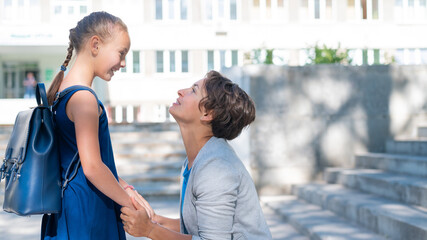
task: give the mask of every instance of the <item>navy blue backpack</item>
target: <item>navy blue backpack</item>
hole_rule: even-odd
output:
[[[36,97],[38,106],[32,109],[19,112],[16,118],[12,133],[9,140],[2,166],[0,169],[0,181],[5,178],[5,192],[3,208],[6,212],[14,213],[19,215],[26,216],[24,215],[59,213],[61,210],[61,186],[60,165],[59,156],[55,134],[52,112],[47,100],[45,87],[43,83],[39,83],[36,88]]]

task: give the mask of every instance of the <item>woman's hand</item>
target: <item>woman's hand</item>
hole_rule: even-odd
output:
[[[150,205],[136,190],[132,190],[131,188],[127,188],[125,191],[130,197],[135,199],[138,204],[142,206],[146,211],[148,216],[152,221],[156,223],[155,218],[156,215],[154,211]]]
[[[134,206],[136,210],[133,210],[127,207],[121,207],[121,213],[120,217],[124,225],[124,230],[131,235],[137,237],[148,237],[156,225],[156,224],[151,221],[145,208],[139,204],[136,199],[132,197],[131,199]]]

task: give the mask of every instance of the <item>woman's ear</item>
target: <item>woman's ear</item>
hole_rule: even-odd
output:
[[[212,111],[208,111],[210,112],[204,112],[200,119],[203,122],[209,123],[210,122],[213,120],[213,116]]]
[[[101,40],[98,36],[94,35],[96,36],[92,36],[89,40],[90,49],[92,54],[92,55],[96,56],[98,54],[101,41]]]

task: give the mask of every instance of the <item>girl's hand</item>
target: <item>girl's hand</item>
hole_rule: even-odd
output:
[[[122,207],[121,212],[120,218],[121,218],[124,225],[124,230],[131,235],[137,237],[149,237],[150,233],[154,228],[156,224],[151,222],[148,216],[147,212],[143,206],[141,206],[132,196],[131,200],[136,210],[132,210],[127,207]]]
[[[149,218],[154,222],[157,222],[155,221],[154,220],[155,213],[154,211],[149,204],[136,190],[132,190],[131,188],[127,188],[125,191],[130,197],[135,199],[137,203],[143,207],[146,211]]]
[[[147,212],[147,213],[149,217],[152,222],[157,223],[158,221],[156,219],[157,216],[152,208],[148,202],[136,191],[135,192],[137,196],[135,199],[140,205],[144,207]]]

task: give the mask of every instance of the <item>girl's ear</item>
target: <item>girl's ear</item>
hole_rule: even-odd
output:
[[[92,36],[89,40],[90,49],[92,54],[92,55],[96,56],[98,54],[101,41],[101,39],[97,36],[96,35]]]

